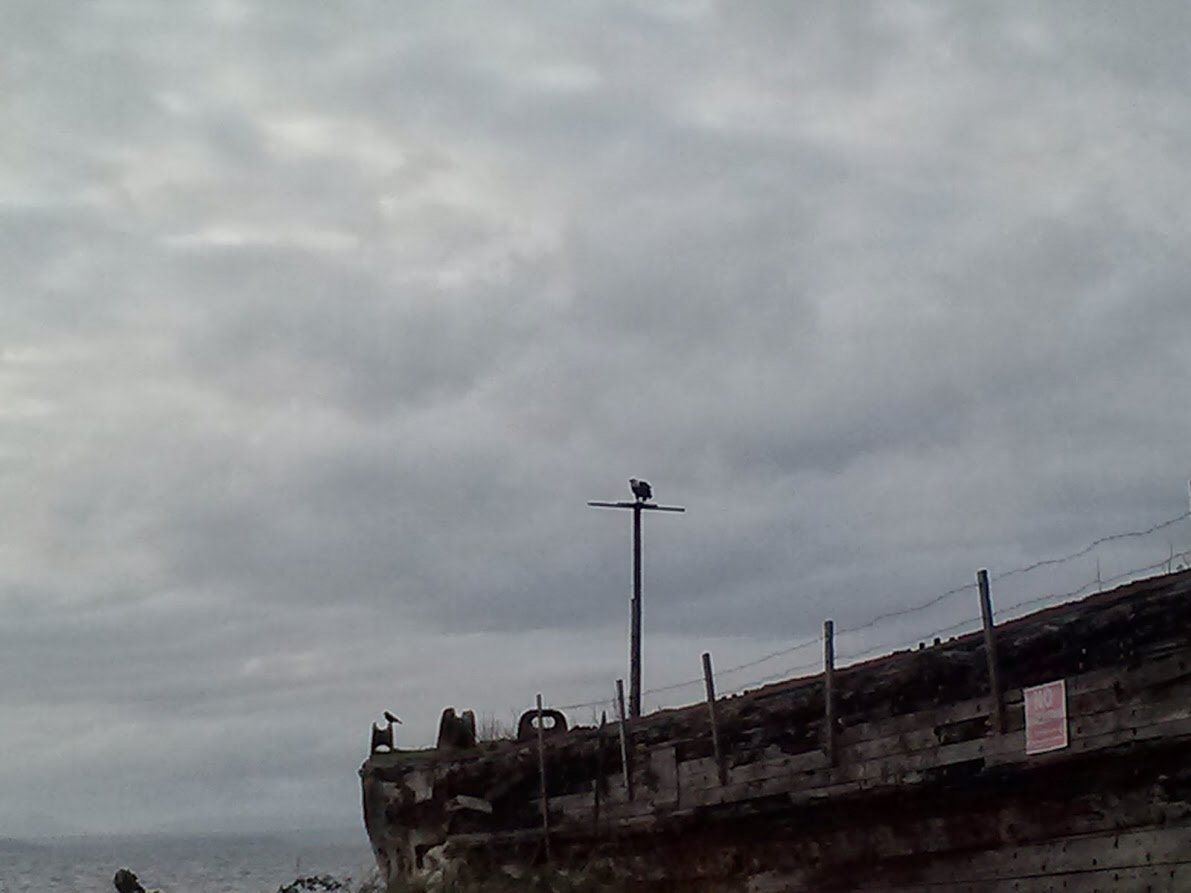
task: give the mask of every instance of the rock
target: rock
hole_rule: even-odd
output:
[[[113,883],[117,893],[146,893],[145,889],[140,883],[136,875],[130,870],[126,868],[121,868],[114,874]]]

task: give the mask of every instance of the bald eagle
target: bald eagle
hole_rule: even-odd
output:
[[[649,483],[643,480],[633,478],[629,480],[631,490],[638,502],[643,502],[653,497],[652,489]]]

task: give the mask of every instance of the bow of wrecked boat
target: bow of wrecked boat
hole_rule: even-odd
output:
[[[403,751],[377,740],[361,771],[366,826],[381,870],[392,880],[447,862],[477,868],[608,864],[648,888],[769,891],[804,890],[1038,889],[1052,878],[1071,890],[1191,890],[1191,571],[1145,579],[985,630],[835,670],[621,723],[570,728],[561,713],[528,711],[510,741],[476,741],[474,718],[445,711],[435,749]]]

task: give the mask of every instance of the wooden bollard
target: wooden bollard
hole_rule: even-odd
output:
[[[984,639],[990,688],[993,704],[995,731],[1002,735],[1006,730],[1006,718],[1003,694],[999,673],[991,599],[987,569],[980,569],[977,573]]]
[[[832,620],[828,619],[824,623],[824,727],[823,746],[829,765],[837,765],[837,731],[835,681],[834,625]]]
[[[703,652],[702,657],[702,662],[712,738],[714,758],[716,763],[720,786],[726,785],[727,781],[726,767],[720,741],[716,708],[716,700],[714,680],[712,669],[710,652]]]
[[[627,798],[632,801],[633,797],[632,775],[630,767],[630,755],[625,704],[624,683],[623,679],[617,679],[616,684],[619,734],[623,777]]]
[[[539,692],[536,697],[537,719],[537,736],[540,788],[541,813],[545,856],[547,861],[551,859],[550,842],[549,805],[547,790],[546,765],[544,741],[544,721],[542,696]]]

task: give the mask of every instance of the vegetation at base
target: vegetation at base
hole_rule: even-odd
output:
[[[289,884],[279,887],[277,893],[321,893],[321,891],[343,891],[343,893],[351,893],[352,889],[348,882],[342,881],[329,875],[314,875],[298,878]],[[358,888],[362,892],[369,889],[367,881]]]
[[[435,873],[428,876],[397,881],[387,887],[378,880],[363,881],[352,893],[621,893],[625,888],[613,878],[600,872],[568,872],[543,869],[528,872],[516,878],[500,873],[480,878],[463,873]]]
[[[611,864],[589,864],[581,869],[567,870],[555,867],[539,867],[514,873],[496,868],[481,871],[465,866],[442,868],[386,885],[377,874],[357,881],[336,879],[328,875],[301,877],[286,885],[278,887],[277,893],[322,893],[329,890],[338,893],[620,893],[632,889],[641,889],[618,877]]]

